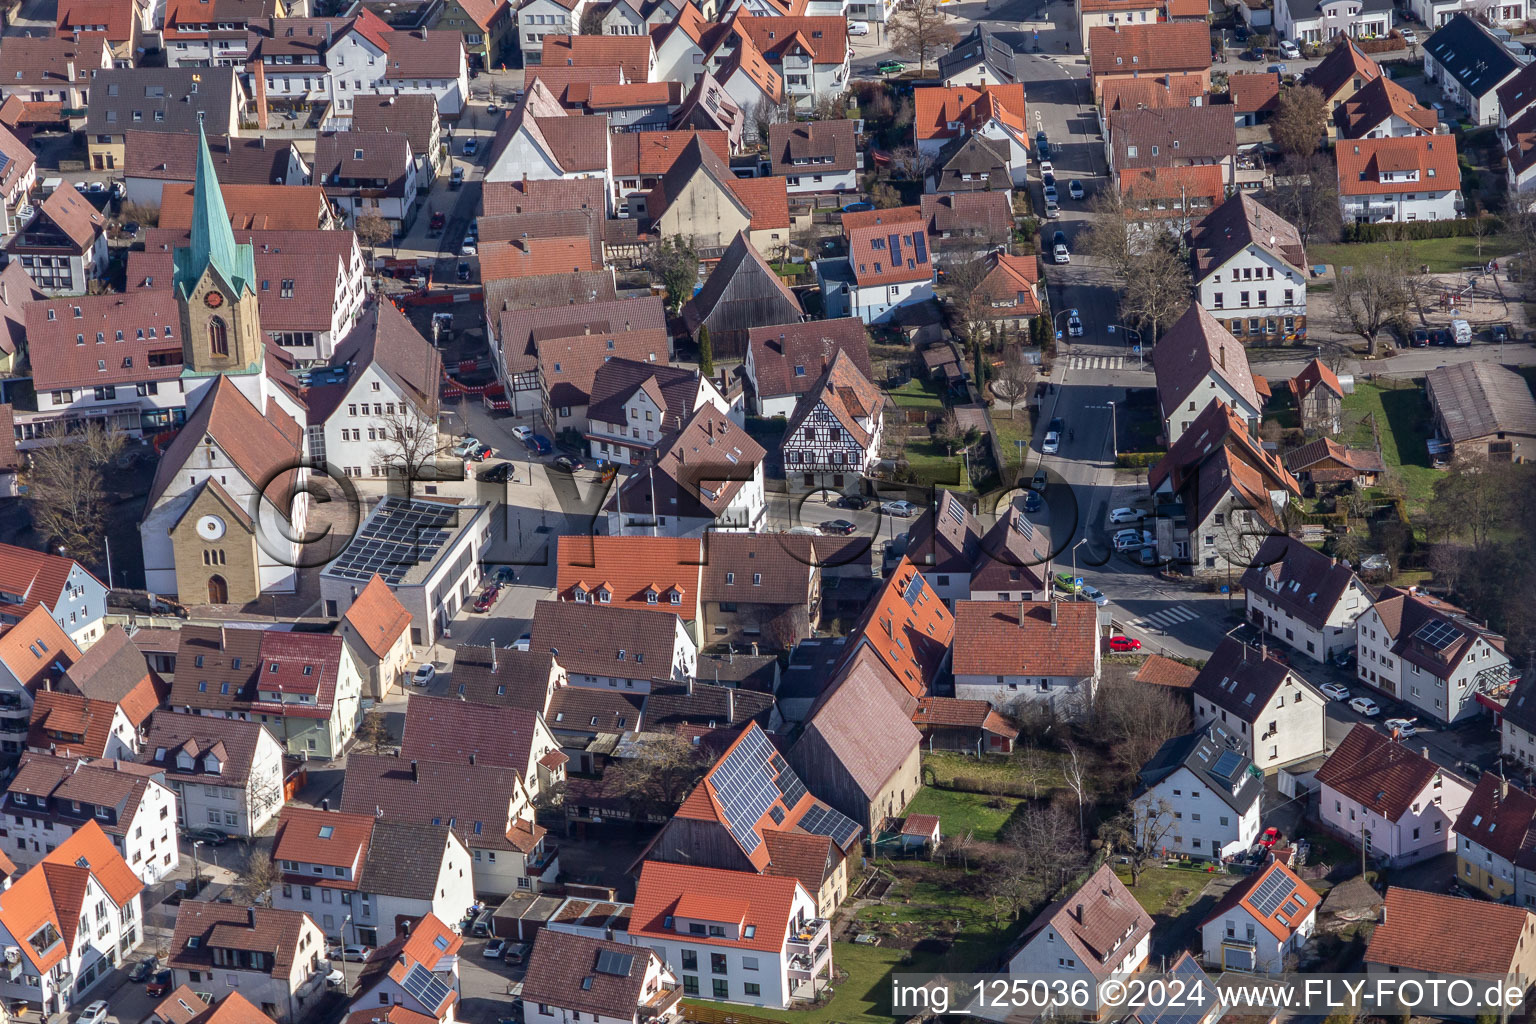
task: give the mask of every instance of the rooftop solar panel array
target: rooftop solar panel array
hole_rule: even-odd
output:
[[[1233,751],[1224,751],[1218,759],[1212,770],[1212,774],[1221,779],[1230,780],[1241,765],[1243,760],[1243,755]]]
[[[450,993],[450,988],[422,964],[414,964],[401,984],[407,993],[424,1005],[435,1009],[440,1006]]]
[[[1290,897],[1295,890],[1293,882],[1283,871],[1275,870],[1265,879],[1260,884],[1251,898],[1251,903],[1258,912],[1264,916],[1272,916],[1286,899]]]
[[[924,581],[921,573],[914,573],[913,577],[906,586],[903,592],[903,598],[909,606],[915,606],[923,591]]]
[[[706,780],[722,810],[726,825],[746,853],[752,854],[762,842],[755,829],[765,814],[770,814],[775,823],[782,823],[785,817],[784,808],[793,808],[807,792],[802,782],[760,730],[750,728],[735,747],[710,773]]]
[[[414,565],[430,562],[450,537],[459,511],[458,507],[423,501],[407,501],[387,496],[327,571],[334,575],[366,582],[377,572],[387,584],[399,583]]]
[[[628,977],[632,968],[635,957],[631,954],[617,952],[610,950],[603,950],[599,952],[596,966],[596,972],[623,977]]]
[[[808,809],[799,822],[800,828],[809,833],[826,836],[832,839],[840,849],[845,849],[857,833],[859,826],[841,813],[825,805],[817,804]]]
[[[1431,620],[1422,625],[1413,637],[1437,651],[1443,650],[1463,635],[1460,630],[1448,623],[1440,620]]]

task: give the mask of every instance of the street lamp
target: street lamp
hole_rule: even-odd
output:
[[[349,983],[347,975],[346,941],[346,929],[352,919],[352,914],[349,912],[345,917],[341,929],[341,968],[343,975],[343,993],[347,992],[349,988]]]
[[[194,840],[192,844],[192,850],[194,861],[194,877],[193,881],[194,897],[200,890],[201,868],[198,853],[198,848],[205,844],[203,840]]]
[[[1118,455],[1117,421],[1116,414],[1116,400],[1110,399],[1108,403],[1111,414],[1111,429],[1112,459],[1117,461]]]
[[[1074,589],[1072,593],[1074,602],[1076,601],[1081,590],[1081,586],[1077,585],[1077,573],[1076,569],[1077,561],[1077,549],[1088,542],[1088,538],[1084,537],[1077,542],[1073,547],[1071,551],[1072,556],[1073,576]]]

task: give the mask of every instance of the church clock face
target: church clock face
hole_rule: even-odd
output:
[[[218,515],[203,515],[196,523],[196,531],[201,538],[208,541],[215,541],[221,539],[227,530],[224,522]]]
[[[209,308],[216,309],[223,305],[224,301],[224,297],[219,291],[209,291],[205,297],[205,303]]]

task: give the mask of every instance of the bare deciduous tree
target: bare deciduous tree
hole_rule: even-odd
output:
[[[236,888],[242,902],[254,906],[264,906],[269,902],[271,886],[277,881],[278,875],[270,854],[264,850],[253,849],[248,856],[246,867],[239,875]]]
[[[750,111],[745,125],[750,135],[748,141],[764,145],[768,143],[770,126],[784,122],[786,117],[783,107],[764,96],[759,98]]]
[[[101,550],[109,505],[104,487],[104,469],[122,453],[126,438],[122,432],[97,421],[89,421],[78,432],[51,434],[50,442],[29,452],[28,503],[38,530],[62,546],[71,557],[94,562]]]
[[[368,266],[371,272],[374,265],[376,248],[389,243],[394,237],[394,230],[384,218],[376,213],[367,213],[355,217],[354,230],[359,242],[366,251]]]
[[[1326,134],[1327,103],[1321,91],[1313,86],[1288,87],[1280,92],[1272,125],[1272,136],[1280,150],[1305,158],[1309,157],[1318,150]]]
[[[1027,397],[1035,379],[1034,366],[1015,352],[1011,357],[1005,359],[1003,366],[998,375],[991,383],[992,392],[999,399],[1007,403],[1011,420],[1013,417],[1018,403]]]
[[[1069,741],[1067,745],[1068,759],[1063,766],[1065,780],[1074,797],[1077,809],[1079,837],[1083,835],[1085,824],[1085,807],[1088,795],[1088,777],[1081,752],[1077,744]]]
[[[1167,689],[1139,682],[1126,675],[1107,674],[1095,692],[1093,720],[1096,733],[1108,741],[1117,762],[1129,772],[1135,772],[1150,759],[1166,741],[1189,731],[1191,723],[1188,707]]]
[[[1126,278],[1122,307],[1126,316],[1141,323],[1149,331],[1151,343],[1154,347],[1159,333],[1174,323],[1190,304],[1190,276],[1188,264],[1172,245],[1161,239],[1134,258]]]
[[[1375,356],[1378,332],[1405,317],[1412,303],[1412,296],[1407,283],[1412,274],[1411,257],[1406,249],[1392,249],[1378,260],[1338,271],[1334,293],[1334,305],[1342,328],[1360,336],[1368,345],[1369,354]]]
[[[918,60],[920,72],[925,70],[929,62],[954,45],[958,38],[955,28],[948,23],[939,0],[903,0],[892,13],[888,27],[888,38],[892,50],[905,57]]]
[[[936,159],[913,146],[902,146],[894,150],[891,155],[892,170],[903,179],[922,182],[934,165]]]
[[[838,120],[846,118],[848,110],[846,93],[826,91],[814,96],[811,107],[811,116],[816,120]]]
[[[638,756],[620,760],[606,769],[616,775],[616,788],[639,807],[671,812],[697,783],[712,762],[702,748],[695,746],[682,732],[671,732],[648,737],[640,746]],[[636,820],[640,820],[644,815],[637,813]]]
[[[437,429],[438,401],[434,395],[431,409],[419,410],[408,402],[400,402],[394,411],[379,418],[380,443],[375,450],[375,464],[388,475],[401,481],[404,496],[409,499],[413,493],[416,482],[427,476],[423,471],[449,448]]]
[[[1315,241],[1330,241],[1337,238],[1340,222],[1336,168],[1331,156],[1325,152],[1318,152],[1306,157],[1290,155],[1285,158],[1277,175],[1275,189],[1265,200],[1275,211],[1296,227],[1301,243],[1305,246]]]
[[[383,711],[378,708],[373,708],[366,713],[356,732],[356,739],[358,743],[369,747],[376,756],[390,743],[391,739]]]
[[[1145,868],[1160,857],[1164,841],[1173,828],[1175,819],[1172,809],[1166,800],[1145,797],[1132,801],[1124,811],[1106,824],[1101,836],[1115,852],[1124,857],[1132,877],[1132,887],[1136,887]]]
[[[1134,260],[1133,251],[1136,233],[1122,199],[1116,188],[1098,191],[1090,204],[1094,216],[1087,231],[1081,235],[1078,244],[1086,254],[1107,267],[1114,274],[1124,281]]]

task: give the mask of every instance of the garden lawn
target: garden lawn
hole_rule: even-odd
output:
[[[898,406],[906,408],[923,409],[937,414],[943,406],[938,390],[929,382],[914,378],[899,387],[888,391],[892,399]]]
[[[1434,483],[1444,475],[1431,467],[1426,444],[1433,430],[1427,399],[1421,387],[1391,388],[1357,380],[1353,394],[1344,396],[1344,408],[1348,424],[1344,442],[1353,447],[1370,448],[1372,440],[1368,414],[1374,413],[1379,430],[1383,463],[1399,471],[1406,491],[1406,502],[1410,514],[1422,511],[1432,496]]]
[[[1005,457],[1010,468],[1017,470],[1021,464],[1020,454],[1027,454],[1032,437],[1032,433],[1027,404],[1022,401],[1013,411],[1011,419],[1006,409],[1006,403],[996,403],[992,411],[992,422]],[[1017,442],[1023,441],[1022,448]]]
[[[973,489],[969,481],[965,479],[965,462],[958,453],[951,457],[947,444],[932,438],[908,439],[899,455],[907,460],[909,469],[917,475],[919,482],[954,489],[968,491]]]
[[[847,972],[849,978],[838,984],[832,998],[822,1007],[806,1010],[781,1010],[769,1008],[741,1007],[742,1015],[803,1024],[889,1024],[893,1018],[889,1012],[889,973],[898,968],[904,972],[917,969],[915,965],[902,965],[908,951],[897,948],[834,942],[832,956],[835,969]],[[698,1005],[719,1008],[720,1004],[700,1000]]]
[[[1194,903],[1210,879],[1210,875],[1192,869],[1157,867],[1149,867],[1142,872],[1139,887],[1131,887],[1131,873],[1126,865],[1116,865],[1115,869],[1118,876],[1150,915],[1176,917]],[[1171,906],[1170,902],[1181,890],[1189,890]]]
[[[940,785],[949,785],[957,776],[1025,785],[1034,782],[1043,797],[1053,788],[1066,786],[1063,767],[1068,758],[1064,752],[1037,750],[1027,752],[1036,774],[1023,771],[1022,760],[1026,755],[1022,750],[1010,755],[991,755],[981,758],[951,751],[933,751],[922,754],[922,765],[925,777]]]
[[[959,835],[970,829],[978,841],[996,842],[1000,832],[1022,800],[946,790],[931,786],[923,786],[905,810],[907,814],[931,814],[940,817],[941,833],[947,835]],[[1001,806],[994,807],[988,805],[995,802]]]
[[[1482,256],[1478,256],[1476,239],[1469,237],[1438,238],[1405,242],[1345,243],[1309,246],[1307,252],[1308,264],[1328,263],[1336,269],[1345,266],[1363,266],[1384,257],[1389,252],[1406,244],[1412,254],[1412,266],[1427,264],[1432,274],[1454,273],[1471,266],[1481,266],[1490,260],[1500,258],[1516,250],[1518,246],[1513,236],[1498,234],[1483,239]]]

